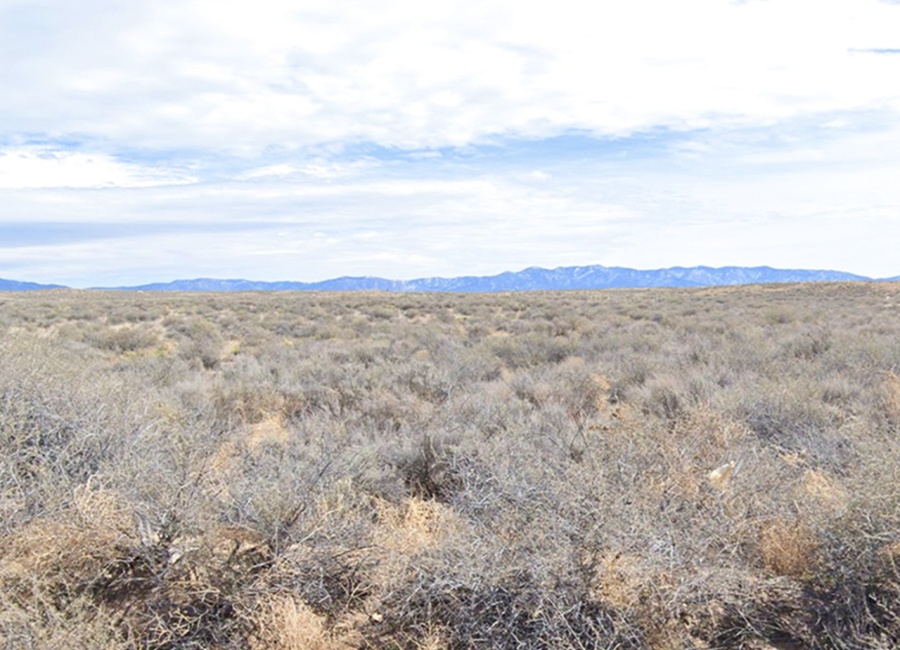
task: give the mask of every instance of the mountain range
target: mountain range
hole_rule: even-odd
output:
[[[0,279],[0,291],[26,291],[48,289],[62,289],[67,288],[62,285],[42,284],[30,282],[24,282],[12,280]]]
[[[283,291],[288,290],[319,291],[379,290],[397,292],[495,292],[512,291],[715,286],[766,283],[839,281],[876,281],[872,278],[832,270],[789,270],[766,267],[676,267],[654,270],[639,270],[628,268],[590,265],[549,269],[532,267],[516,272],[507,272],[491,276],[434,277],[409,280],[393,280],[374,277],[343,277],[312,283],[286,281],[280,282],[264,282],[239,279],[193,279],[125,287],[106,287],[97,289],[145,291]],[[60,285],[46,285],[0,279],[0,290],[20,291],[42,289],[66,288]],[[899,276],[879,281],[900,281]]]

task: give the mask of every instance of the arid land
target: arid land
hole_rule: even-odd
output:
[[[385,648],[429,650],[481,648],[614,649],[887,649],[900,647],[900,283],[851,283],[579,292],[484,294],[295,293],[188,294],[70,291],[0,294],[0,648],[292,649]]]

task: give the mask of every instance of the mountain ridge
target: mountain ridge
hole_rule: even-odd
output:
[[[215,292],[252,291],[345,291],[376,290],[394,292],[467,292],[480,293],[514,291],[724,286],[794,282],[883,281],[899,281],[900,276],[880,279],[833,270],[780,269],[765,266],[747,267],[733,266],[719,267],[699,266],[641,270],[624,267],[608,267],[599,265],[547,268],[531,266],[520,271],[509,271],[489,276],[429,277],[408,280],[395,280],[369,276],[344,276],[316,282],[283,281],[269,282],[238,279],[195,278],[130,286],[94,287],[93,290]],[[62,285],[46,284],[0,279],[0,291],[22,291],[68,288]]]
[[[28,282],[4,279],[0,278],[0,291],[27,291],[38,290],[61,289],[69,288],[62,285],[50,284],[43,284],[32,282]]]
[[[607,267],[600,265],[549,268],[531,267],[516,272],[510,271],[490,276],[427,277],[408,280],[395,280],[369,276],[344,276],[317,282],[299,282],[293,281],[267,282],[232,279],[221,280],[206,278],[112,288],[118,290],[171,291],[260,291],[283,290],[316,291],[377,290],[395,292],[486,292],[626,288],[729,286],[745,284],[829,281],[876,281],[870,277],[830,270],[776,269],[768,266],[748,267],[729,266],[716,268],[704,266],[641,270],[622,267]]]

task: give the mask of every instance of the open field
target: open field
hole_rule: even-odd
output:
[[[62,291],[0,295],[0,648],[290,649],[387,648],[430,650],[473,648],[766,649],[900,648],[900,284],[761,285],[710,289],[454,295],[356,293],[148,294]]]

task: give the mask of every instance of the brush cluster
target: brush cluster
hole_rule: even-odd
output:
[[[609,648],[671,650],[687,648],[895,648],[900,640],[900,286],[895,284],[817,284],[735,288],[473,295],[342,293],[143,294],[63,291],[0,295],[0,648],[305,649]]]

